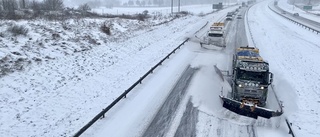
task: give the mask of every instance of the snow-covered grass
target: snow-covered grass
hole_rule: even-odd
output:
[[[19,58],[23,58],[32,63],[21,71],[13,72],[0,78],[0,111],[1,115],[0,120],[0,136],[71,136],[106,106],[109,104],[142,75],[171,51],[196,29],[205,24],[203,17],[189,15],[158,26],[159,22],[165,22],[172,18],[153,19],[143,22],[135,20],[113,19],[90,19],[68,20],[63,22],[57,21],[52,22],[43,20],[23,21],[1,21],[1,31],[7,34],[6,29],[11,24],[16,24],[25,26],[29,31],[27,36],[16,36],[6,35],[1,38],[0,56],[8,58],[7,63],[13,62]],[[101,23],[112,23],[111,28],[111,36],[106,35],[99,30]],[[19,55],[14,54],[15,50]],[[204,13],[209,12],[204,9]]]
[[[109,42],[122,41],[134,36],[136,31],[141,31],[150,30],[152,26],[167,22],[175,18],[175,16],[163,15],[150,15],[151,17],[144,21],[115,18],[108,19],[102,18],[93,18],[71,19],[59,21],[35,20],[12,21],[4,20],[0,21],[0,63],[0,76],[18,70],[26,69],[26,66],[32,63],[37,63],[54,59],[79,52],[89,50],[95,47],[108,45]],[[13,26],[20,26],[28,30],[26,36],[20,35],[15,36],[15,34],[7,30]],[[106,34],[100,30],[103,24],[111,29],[111,35]]]

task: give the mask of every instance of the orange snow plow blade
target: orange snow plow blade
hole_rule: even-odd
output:
[[[269,119],[269,118],[279,116],[283,115],[282,108],[280,112],[261,107],[251,105],[242,103],[238,101],[233,100],[228,98],[226,98],[222,96],[220,96],[223,102],[223,107],[231,111],[240,115],[241,115],[257,119],[258,117],[258,116]]]

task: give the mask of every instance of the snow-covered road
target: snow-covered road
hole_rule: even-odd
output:
[[[134,36],[120,43],[109,43],[105,46],[96,47],[91,50],[60,58],[33,66],[22,72],[13,73],[0,79],[0,114],[0,136],[71,136],[140,77],[184,40],[189,37],[208,21],[212,23],[237,7],[232,7],[207,16],[189,16],[175,20],[169,23],[154,27],[149,30],[135,32]],[[222,137],[237,136],[246,137],[251,136],[268,137],[266,136],[283,137],[290,136],[284,122],[284,118],[267,120],[263,119],[254,120],[231,113],[222,107],[218,96],[223,85],[227,91],[229,84],[221,79],[214,71],[213,64],[224,70],[230,69],[232,54],[236,46],[244,46],[246,42],[245,34],[239,29],[244,28],[242,20],[234,20],[229,29],[227,40],[228,47],[223,50],[210,50],[201,48],[196,38],[193,38],[187,43],[175,54],[128,95],[128,97],[119,103],[109,112],[104,119],[100,120],[85,132],[84,136],[139,136],[143,135],[161,107],[186,68],[190,65],[191,70],[196,70],[192,78],[168,127],[165,131],[166,136],[196,135],[201,136],[218,136]],[[268,7],[270,0],[257,3],[249,10],[248,19],[254,41],[260,51],[263,58],[269,61],[271,70],[275,74],[274,82],[275,90],[284,104],[285,115],[290,120],[297,136],[318,137],[320,133],[317,129],[320,125],[320,91],[320,68],[319,64],[320,42],[319,36],[300,27],[272,12]],[[194,131],[195,128],[197,133],[191,132],[182,135],[180,131],[187,130]],[[186,127],[189,121],[197,122],[195,126]],[[281,122],[278,129],[277,122]]]
[[[320,80],[320,39],[318,35],[302,28],[294,24],[273,12],[268,8],[268,4],[272,1],[266,1],[259,3],[252,7],[249,13],[249,23],[256,45],[260,50],[262,56],[269,61],[271,70],[275,76],[274,82],[276,90],[280,98],[284,103],[284,108],[285,114],[292,123],[295,133],[299,136],[317,137],[320,135],[320,131],[316,128],[320,126],[320,94],[319,90]]]
[[[318,117],[319,108],[317,107],[319,97],[317,87],[319,80],[318,76],[320,71],[315,67],[320,63],[314,63],[318,61],[308,57],[316,57],[316,52],[319,48],[317,36],[308,31],[298,27],[274,13],[268,7],[269,1],[259,3],[251,8],[248,19],[255,43],[260,50],[262,57],[269,61],[271,70],[275,75],[274,85],[275,91],[283,102],[285,107],[285,116],[292,122],[295,133],[299,136],[320,136],[316,129],[319,124]],[[228,69],[228,64],[226,60],[230,60],[230,54],[233,50],[229,47],[223,51],[214,51],[195,48],[194,44],[190,43],[186,45],[186,49],[182,49],[177,56],[186,55],[195,57],[190,62],[191,66],[199,69],[189,86],[187,94],[181,105],[171,126],[166,135],[169,136],[179,136],[179,128],[185,121],[185,114],[198,115],[197,119],[196,136],[260,136],[258,137],[277,136],[281,137],[290,136],[283,117],[279,118],[272,118],[271,120],[259,119],[257,121],[233,114],[221,107],[218,96],[220,93],[220,86],[229,84],[222,82],[213,69],[212,65],[218,65],[219,68]],[[107,128],[102,128],[105,130],[94,130],[100,133],[94,135],[101,136],[115,134]],[[228,39],[234,39],[240,34],[230,33]],[[190,104],[189,98],[197,111],[193,109],[187,109]],[[298,63],[301,66],[310,66],[306,69],[297,66]],[[108,126],[115,126],[108,122]],[[230,30],[236,26],[231,25]],[[175,63],[176,58],[171,61]],[[141,134],[145,132],[140,130]],[[228,44],[232,45],[232,41]],[[305,37],[300,36],[305,35]]]
[[[269,4],[269,8],[270,8],[276,12],[290,19],[300,23],[311,28],[315,30],[320,31],[320,16],[319,19],[315,20],[313,20],[306,18],[302,16],[298,16],[292,15],[295,13],[288,13],[284,14],[283,11],[284,10],[280,8],[276,5],[274,5],[271,1]]]
[[[272,135],[276,137],[284,137],[288,136],[285,124],[284,119],[274,118],[270,120],[260,119],[256,120],[235,114],[223,108],[219,97],[222,87],[226,90],[230,90],[229,82],[221,80],[219,76],[215,71],[213,66],[216,65],[221,69],[228,70],[230,67],[232,57],[231,56],[234,51],[235,47],[243,46],[247,43],[244,26],[244,21],[235,19],[230,25],[227,38],[227,48],[220,50],[212,50],[200,47],[199,42],[192,38],[177,54],[174,58],[170,59],[166,67],[161,67],[159,72],[155,72],[148,82],[143,84],[140,93],[134,96],[128,101],[121,103],[122,108],[116,107],[108,119],[100,121],[85,133],[85,136],[164,136],[186,136],[190,135],[203,136],[211,136],[228,137],[232,136],[251,137],[271,135],[265,132],[272,130]],[[176,83],[177,75],[163,75],[164,72],[174,72],[180,75],[194,75],[187,89],[185,88],[177,90],[172,86]],[[186,66],[188,65],[197,70],[194,74],[186,73],[182,73]],[[158,81],[157,85],[164,85],[162,80],[165,78],[175,83],[171,83],[167,82],[166,86],[162,86],[158,90],[156,85],[151,85]],[[152,89],[149,87],[154,87],[154,91],[160,91],[165,95],[159,96],[159,92],[144,91]],[[205,33],[209,28],[208,27],[199,32],[199,36],[204,36],[200,33]],[[280,128],[276,126],[282,121]],[[173,96],[179,97],[172,101]],[[121,124],[121,122],[125,121],[127,124]],[[211,24],[216,20],[212,20],[209,24]],[[156,96],[159,100],[154,100]],[[177,101],[181,103],[177,106]],[[162,99],[159,97],[167,97]]]
[[[295,13],[299,13],[299,16],[301,16],[310,20],[317,21],[315,22],[320,22],[320,16],[317,16],[313,14],[307,12],[295,6],[288,4],[288,1],[286,0],[279,0],[278,3],[278,5],[279,7],[287,12],[291,13],[291,14]],[[274,1],[269,1],[272,2]]]

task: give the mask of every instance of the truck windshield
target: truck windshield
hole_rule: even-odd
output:
[[[268,72],[255,72],[242,70],[238,70],[237,77],[237,79],[244,80],[256,81],[261,83],[262,84],[268,84]]]
[[[222,30],[224,28],[220,27],[210,27],[210,30]]]
[[[213,37],[223,37],[223,34],[212,33],[208,33],[208,36]]]

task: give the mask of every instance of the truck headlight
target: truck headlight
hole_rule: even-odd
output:
[[[261,88],[260,86],[260,89],[264,89],[263,85]]]
[[[240,84],[237,86],[242,87],[244,87]]]

